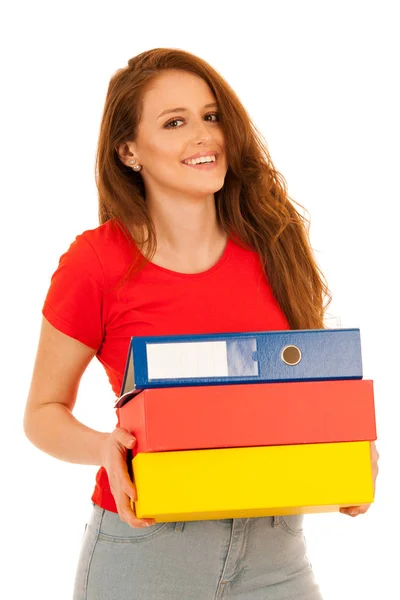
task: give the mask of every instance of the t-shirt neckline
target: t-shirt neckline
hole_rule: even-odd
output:
[[[214,265],[204,271],[199,272],[195,273],[186,273],[175,271],[154,263],[146,259],[146,266],[154,270],[158,270],[175,277],[190,279],[205,277],[213,274],[217,270],[225,263],[229,256],[231,249],[232,241],[230,237],[228,236],[223,253]]]

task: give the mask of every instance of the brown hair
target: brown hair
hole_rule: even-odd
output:
[[[118,145],[134,139],[141,116],[142,101],[147,87],[160,72],[169,69],[180,69],[200,76],[209,86],[218,102],[219,120],[224,134],[228,168],[223,187],[214,194],[219,223],[227,234],[235,236],[246,246],[255,250],[259,255],[272,290],[292,329],[324,329],[324,313],[332,299],[323,275],[316,262],[309,241],[309,221],[296,210],[288,194],[285,179],[273,166],[266,144],[235,93],[224,79],[207,62],[183,50],[171,48],[157,48],[141,53],[128,61],[128,66],[117,71],[110,80],[100,129],[96,165],[96,179],[99,201],[99,220],[101,225],[113,217],[130,240],[134,240],[130,224],[147,235],[146,240],[135,234],[135,242],[148,248],[147,259],[151,260],[156,248],[155,230],[147,212],[142,175],[123,164],[117,153]]]

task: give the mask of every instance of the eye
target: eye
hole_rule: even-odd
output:
[[[180,121],[184,120],[180,118],[177,118],[170,121],[164,126],[167,129],[176,129],[180,127],[181,126],[175,126],[174,124]],[[220,113],[217,112],[213,113],[208,113],[205,117],[215,117],[217,118],[213,121],[210,122],[219,122],[219,114]]]
[[[172,128],[177,128],[177,127],[173,126],[173,124],[178,122],[183,120],[181,119],[175,119],[169,122],[165,125],[165,128],[169,128],[174,129]]]
[[[217,112],[213,113],[209,113],[208,115],[205,116],[214,116],[216,117],[216,121],[219,121],[219,113]]]

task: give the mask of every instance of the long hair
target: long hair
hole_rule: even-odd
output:
[[[141,117],[143,98],[147,87],[160,72],[169,69],[178,69],[198,75],[208,84],[218,102],[219,120],[224,134],[228,168],[223,187],[214,194],[218,221],[223,230],[245,246],[257,252],[274,295],[292,329],[324,329],[324,314],[331,301],[331,295],[323,275],[314,257],[309,240],[309,220],[297,211],[288,195],[286,181],[273,165],[264,139],[255,126],[235,93],[221,75],[204,60],[183,50],[171,48],[156,48],[142,53],[129,60],[126,67],[117,71],[110,80],[101,122],[96,161],[96,181],[98,192],[100,225],[113,218],[128,238],[141,246],[145,241],[147,250],[146,259],[151,261],[157,246],[155,230],[148,213],[142,176],[123,164],[117,153],[118,146],[127,141],[134,140]],[[132,223],[137,234],[132,234]]]

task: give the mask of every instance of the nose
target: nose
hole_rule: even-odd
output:
[[[200,120],[195,124],[194,129],[194,136],[197,142],[201,142],[200,141],[208,143],[212,138],[211,132],[207,126],[207,124],[204,120]]]

